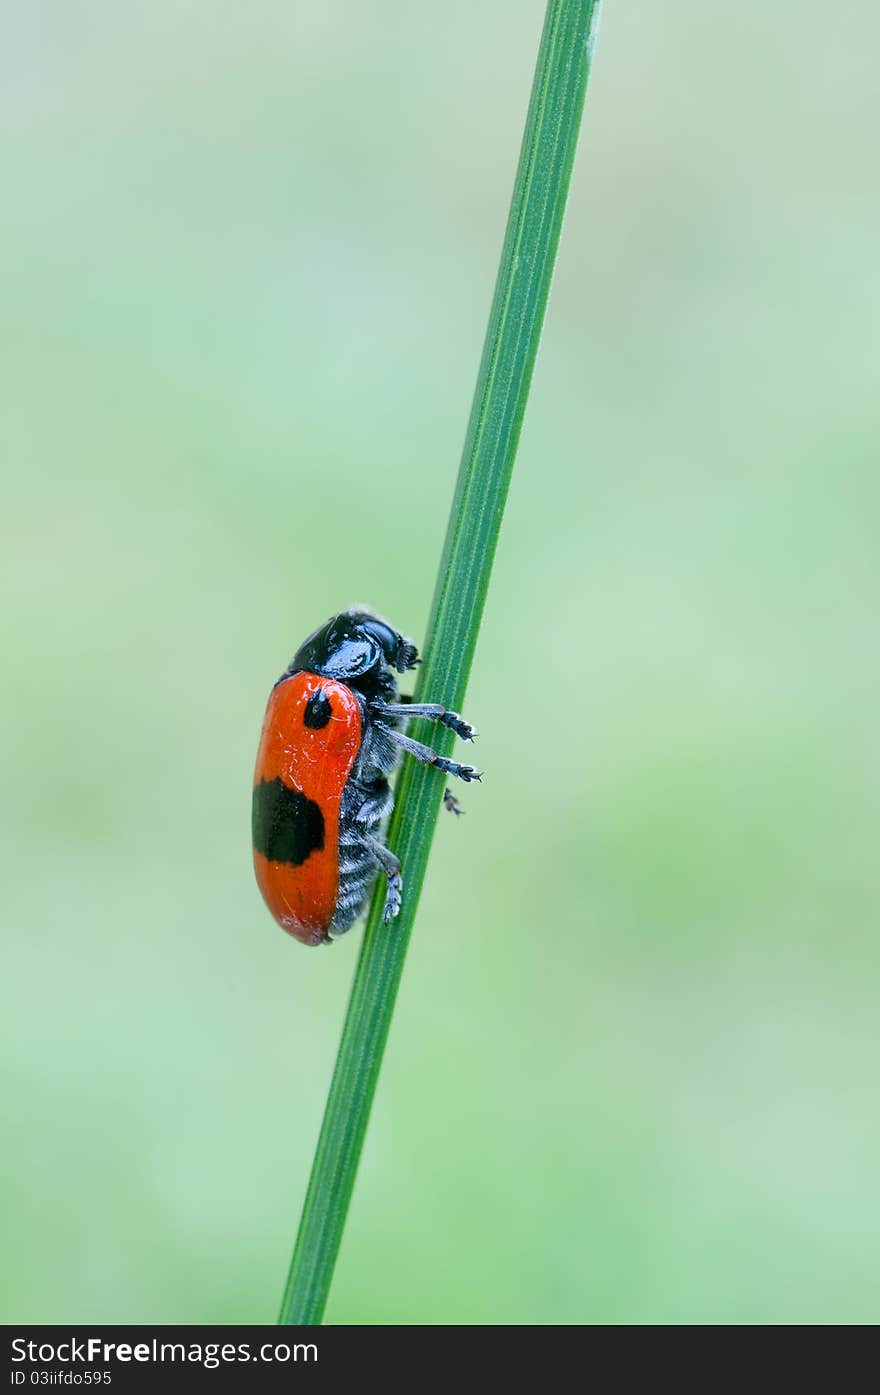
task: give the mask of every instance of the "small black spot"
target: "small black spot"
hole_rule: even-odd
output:
[[[332,716],[332,706],[329,699],[323,689],[319,688],[312,693],[306,704],[304,711],[304,725],[313,729],[320,729],[326,726]]]
[[[324,845],[324,819],[320,806],[277,777],[270,781],[262,781],[253,788],[253,847],[269,860],[283,862],[299,867],[312,852],[321,850]]]

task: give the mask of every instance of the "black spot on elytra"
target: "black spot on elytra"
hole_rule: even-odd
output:
[[[314,691],[309,698],[304,709],[304,723],[307,728],[320,729],[327,725],[332,715],[332,706],[325,692],[319,688]]]
[[[268,859],[298,866],[305,862],[311,852],[321,850],[324,845],[324,819],[320,806],[276,777],[270,781],[262,781],[253,788],[253,847]]]

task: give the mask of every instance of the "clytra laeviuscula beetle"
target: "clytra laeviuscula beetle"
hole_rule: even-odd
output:
[[[389,924],[400,908],[403,884],[400,862],[381,840],[382,828],[394,804],[389,778],[403,753],[467,782],[482,778],[475,767],[447,759],[404,733],[407,720],[417,717],[439,722],[465,740],[473,740],[474,730],[459,715],[433,703],[416,703],[398,696],[396,675],[414,668],[419,661],[415,646],[380,618],[364,610],[350,610],[333,617],[302,644],[270,693],[257,759],[253,793],[253,855],[257,881],[266,904],[279,925],[303,943],[314,946],[348,930],[361,913],[378,872],[386,876],[384,919]],[[447,790],[443,798],[448,808],[460,813],[457,800]]]

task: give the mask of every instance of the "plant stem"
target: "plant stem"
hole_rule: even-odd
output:
[[[600,0],[549,0],[500,265],[415,695],[459,710],[465,694],[536,355],[568,191]],[[437,772],[407,759],[399,779],[387,843],[401,859],[405,879],[402,912],[390,928],[381,921],[384,885],[377,886],[367,923],[279,1319],[283,1324],[314,1324],[322,1321],[445,783]],[[450,731],[419,732],[416,724],[412,733],[448,755],[455,739]]]

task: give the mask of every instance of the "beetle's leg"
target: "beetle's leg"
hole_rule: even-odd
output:
[[[368,835],[364,839],[366,845],[386,875],[387,885],[385,903],[383,911],[383,920],[386,925],[399,913],[402,896],[402,879],[400,862],[396,856],[377,840]]]
[[[463,815],[464,811],[459,801],[449,788],[446,788],[444,792],[443,801],[444,808],[458,816]]]
[[[359,825],[375,825],[381,823],[390,811],[393,804],[393,795],[388,780],[380,779],[373,788],[366,793],[361,803],[352,815],[353,822]]]
[[[429,747],[416,741],[397,730],[377,720],[376,727],[392,741],[421,762],[469,782],[482,779],[481,774],[472,766],[458,763],[441,756]]]
[[[379,702],[371,704],[372,711],[379,717],[393,718],[398,717],[408,720],[412,718],[422,718],[440,723],[453,731],[464,740],[473,741],[475,733],[473,727],[458,714],[448,710],[438,704],[418,703],[403,698],[400,704],[387,704]]]

